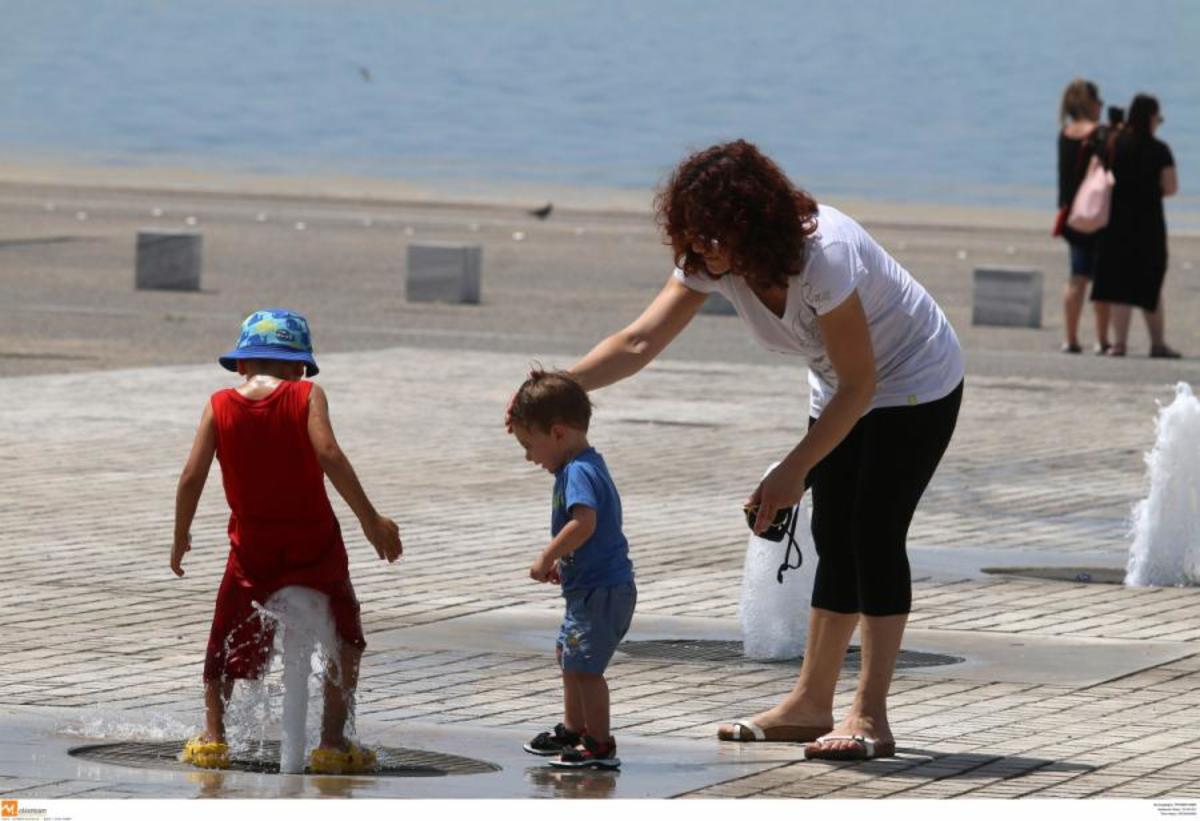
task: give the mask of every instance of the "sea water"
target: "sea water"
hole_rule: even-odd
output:
[[[792,512],[796,518],[795,537],[802,556],[801,567],[784,571],[782,584],[778,579],[779,569],[787,554],[788,541],[774,542],[762,538],[751,532],[749,536],[743,574],[739,611],[745,656],[757,660],[775,660],[792,659],[802,656],[805,645],[816,562],[815,544],[812,540],[809,517],[803,505],[798,505]]]
[[[1134,507],[1132,521],[1132,541],[1125,583],[1132,586],[1175,586],[1200,584],[1200,403],[1189,386],[1182,382],[1177,385],[1175,398],[1170,404],[1160,408],[1156,423],[1157,436],[1153,450],[1146,457],[1150,487],[1148,496]]]
[[[1190,0],[972,3],[937,0],[728,4],[717,0],[507,0],[450,4],[421,0],[208,0],[203,2],[37,0],[4,3],[0,37],[0,149],[9,164],[44,154],[111,166],[185,166],[300,175],[345,173],[438,182],[486,180],[642,189],[655,185],[687,150],[741,135],[758,143],[816,196],[1029,206],[1054,214],[1056,112],[1063,88],[1077,74],[1097,81],[1107,102],[1124,107],[1139,90],[1157,94],[1167,119],[1158,136],[1170,144],[1180,168],[1200,167],[1200,85],[1200,5]],[[1168,212],[1194,207],[1195,194],[1185,189],[1168,203]]]

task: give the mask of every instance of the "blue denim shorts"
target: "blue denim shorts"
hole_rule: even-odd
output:
[[[1093,280],[1097,258],[1097,243],[1093,238],[1079,243],[1069,243],[1071,276],[1083,276]]]
[[[618,645],[629,629],[636,603],[637,591],[633,581],[613,586],[570,591],[565,594],[565,616],[556,641],[561,667],[566,671],[603,674]]]

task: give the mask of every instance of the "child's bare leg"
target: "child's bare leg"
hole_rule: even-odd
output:
[[[567,730],[577,733],[583,732],[585,728],[590,729],[591,725],[587,721],[581,689],[572,674],[564,670],[563,675],[564,709],[564,724]]]
[[[563,686],[564,714],[564,724],[567,730],[577,733],[581,733],[586,725],[585,717],[580,689],[574,683],[567,671],[563,670],[562,674]],[[558,660],[561,667],[561,646],[557,650]]]
[[[225,730],[224,721],[225,707],[231,696],[234,683],[233,679],[214,679],[205,682],[206,729],[204,739],[210,741],[225,741]]]
[[[354,695],[356,690],[362,651],[354,645],[342,642],[340,647],[339,663],[335,671],[332,664],[326,673],[324,688],[324,703],[320,746],[333,749],[344,749],[347,745],[345,734],[346,722],[353,710]]]
[[[608,685],[602,674],[573,671],[564,671],[564,680],[565,690],[568,682],[573,690],[578,693],[582,708],[582,717],[588,735],[602,743],[610,737],[610,721],[609,712],[610,706]]]

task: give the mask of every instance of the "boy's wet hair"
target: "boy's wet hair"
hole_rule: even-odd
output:
[[[555,423],[586,432],[589,427],[592,405],[587,393],[571,375],[564,371],[546,371],[535,368],[516,393],[511,412],[512,421],[527,429],[547,432]]]

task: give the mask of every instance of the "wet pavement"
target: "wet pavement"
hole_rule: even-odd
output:
[[[178,764],[153,766],[145,753],[139,763],[130,752],[126,764],[100,760],[101,750],[83,758],[80,752],[96,744],[74,723],[71,711],[26,708],[11,711],[4,722],[5,742],[0,745],[0,771],[5,772],[4,794],[48,798],[99,798],[122,797],[189,798],[217,797],[250,799],[273,798],[662,798],[724,780],[740,778],[798,760],[797,748],[787,745],[731,748],[694,740],[665,737],[621,736],[620,753],[638,764],[618,771],[561,771],[524,752],[514,739],[534,735],[540,728],[525,725],[502,729],[408,722],[402,726],[361,721],[360,737],[371,746],[402,747],[405,752],[436,751],[439,757],[459,756],[493,771],[457,773],[450,767],[390,776],[287,775],[231,771],[204,771]],[[181,749],[184,739],[140,744]],[[109,760],[118,758],[117,751],[108,751]]]

